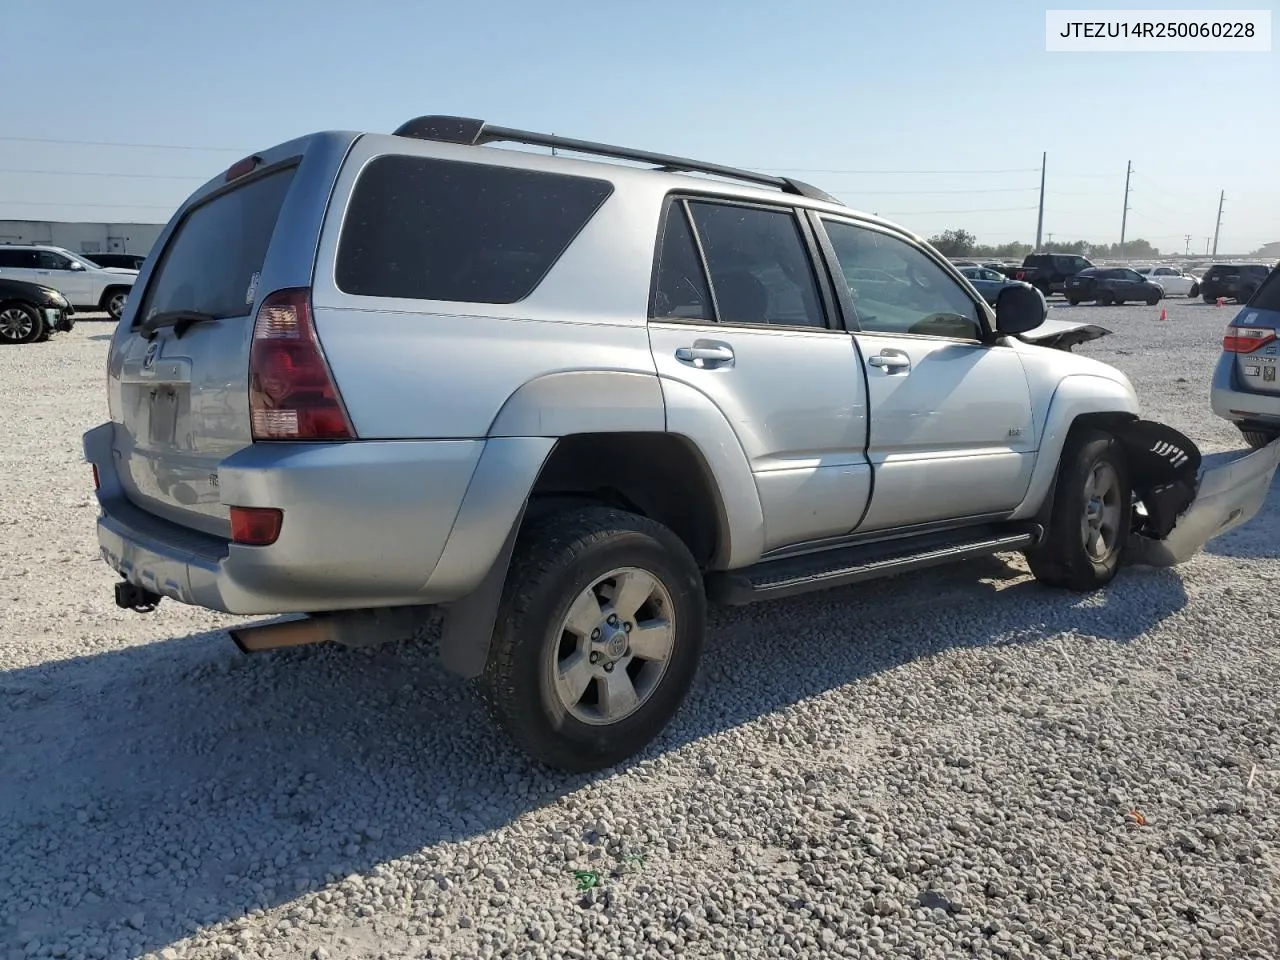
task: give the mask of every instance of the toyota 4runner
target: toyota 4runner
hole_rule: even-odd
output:
[[[515,741],[538,759],[566,769],[601,769],[636,753],[665,728],[689,690],[703,644],[705,605],[777,598],[1000,552],[1022,551],[1039,581],[1078,591],[1107,585],[1123,559],[1173,565],[1258,511],[1280,458],[1280,442],[1210,470],[1186,436],[1141,418],[1133,387],[1119,371],[1069,350],[1104,329],[1049,320],[1039,292],[1012,284],[991,309],[948,261],[913,234],[791,179],[447,117],[418,117],[390,135],[326,131],[249,156],[197,191],[173,216],[144,265],[109,349],[109,420],[83,438],[101,507],[97,530],[103,558],[123,576],[115,595],[121,607],[150,611],[163,597],[235,614],[306,616],[247,625],[231,632],[246,652],[328,639],[357,646],[405,636],[442,610],[441,661],[472,680]],[[555,148],[580,158],[490,146],[501,142]]]

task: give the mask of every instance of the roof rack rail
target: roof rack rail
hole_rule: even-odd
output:
[[[844,205],[839,200],[819,188],[795,179],[771,175],[679,157],[606,144],[492,125],[478,119],[438,115],[426,115],[409,120],[394,131],[395,136],[468,145],[480,145],[497,142],[509,142],[560,149],[573,152],[652,164],[660,170],[670,172],[696,172],[778,188],[784,192],[822,201]]]

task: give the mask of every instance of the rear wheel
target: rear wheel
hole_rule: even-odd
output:
[[[582,772],[607,768],[637,753],[661,732],[677,712],[695,676],[705,632],[705,601],[700,572],[686,545],[666,527],[642,517],[607,507],[592,507],[551,516],[523,533],[506,584],[486,666],[477,685],[493,716],[519,746],[537,760],[559,769]]]
[[[1100,306],[1110,305],[1113,301],[1113,296],[1108,292],[1104,291],[1098,293],[1096,299],[1096,304]]]
[[[34,342],[44,334],[45,325],[39,311],[31,305],[23,303],[9,303],[0,307],[0,342],[11,344],[22,344]]]
[[[1242,425],[1238,425],[1245,440],[1252,449],[1261,449],[1280,437],[1280,431],[1264,429],[1254,426]]]
[[[113,320],[119,320],[123,312],[129,291],[125,290],[115,290],[109,292],[103,299],[103,307],[109,314]]]
[[[1153,306],[1159,303],[1161,299],[1160,295],[1154,293],[1149,295],[1147,301],[1146,300],[1148,306]]]
[[[1199,294],[1199,285],[1194,283],[1188,293],[1188,298],[1196,298]]]
[[[1072,306],[1077,306],[1082,302],[1077,298],[1068,298],[1068,303]]]
[[[1051,516],[1042,543],[1026,554],[1035,579],[1047,585],[1081,591],[1095,590],[1109,583],[1118,571],[1132,522],[1131,490],[1128,467],[1122,446],[1116,438],[1098,429],[1083,429],[1071,435],[1062,454]]]
[[[1212,304],[1215,302],[1215,298],[1209,294],[1205,293],[1202,298],[1205,304]]]
[[[1052,295],[1052,289],[1049,283],[1037,283],[1035,285],[1047,301]]]

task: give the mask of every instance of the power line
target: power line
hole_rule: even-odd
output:
[[[169,144],[116,142],[33,137],[0,136],[0,142],[42,143],[48,144],[149,149],[174,150],[204,152],[246,153],[242,148],[215,147]]]
[[[934,190],[860,191],[837,192],[838,196],[848,197],[869,196],[891,196],[964,194],[1017,193],[1027,193],[1035,191],[1036,187],[1025,187],[1021,188],[964,189]]]
[[[783,173],[811,173],[865,175],[983,175],[1039,172],[1039,167],[996,170],[866,170],[824,168],[772,167],[756,167],[760,172]]]
[[[123,209],[151,209],[176,210],[179,204],[164,205],[152,204],[118,203],[91,203],[75,201],[63,201],[59,202],[51,201],[5,200],[0,200],[0,206],[11,205],[39,206],[44,207],[67,207],[71,208],[80,207]]]
[[[997,208],[983,208],[977,209],[917,211],[897,212],[881,212],[876,215],[888,217],[907,217],[931,215],[969,214],[1007,212],[1020,212],[1037,209],[1036,204],[1032,206]]]
[[[13,169],[0,168],[0,173],[6,174],[68,176],[102,177],[106,178],[183,180],[204,181],[210,179],[210,176],[173,175],[142,173],[132,173],[54,170]]]

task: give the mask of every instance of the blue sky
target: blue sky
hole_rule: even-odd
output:
[[[1034,240],[1041,152],[1049,152],[1045,233],[1060,239],[1119,240],[1126,161],[1134,162],[1128,233],[1181,252],[1188,232],[1194,254],[1213,233],[1219,189],[1227,191],[1219,252],[1244,252],[1280,237],[1280,129],[1273,124],[1278,54],[1046,53],[1044,5],[1013,1],[874,4],[864,0],[609,3],[566,0],[554,3],[233,0],[195,5],[173,1],[5,3],[5,34],[39,40],[12,89],[30,94],[0,99],[0,218],[162,221],[190,190],[245,152],[319,128],[389,131],[414,114],[446,113],[794,174],[842,196],[852,206],[888,215],[921,233],[964,227],[985,241]],[[223,149],[166,149],[38,142],[15,137]],[[1161,4],[1093,2],[1078,8],[1161,9]],[[1275,9],[1275,2],[1200,3],[1197,7]]]

